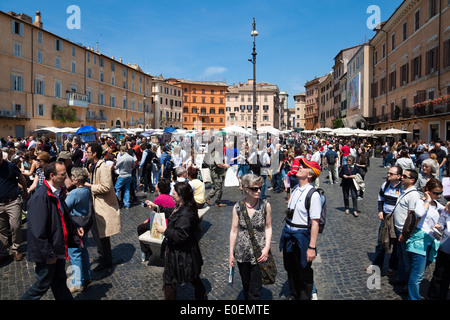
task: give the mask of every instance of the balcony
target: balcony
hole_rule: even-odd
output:
[[[0,110],[0,117],[7,118],[11,118],[19,120],[30,120],[31,118],[31,112],[20,111],[14,110],[16,111],[8,110]]]
[[[93,115],[89,113],[87,113],[86,116],[86,120],[93,121],[107,121],[108,119],[105,115],[99,114],[101,115]]]
[[[68,106],[84,107],[87,108],[88,106],[88,95],[78,93],[74,92],[67,92],[66,96],[67,98],[67,102]]]

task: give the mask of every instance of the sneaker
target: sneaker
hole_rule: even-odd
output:
[[[318,298],[317,293],[313,293],[312,296],[311,300],[318,300]]]
[[[358,196],[357,200],[363,200],[363,198],[359,196]]]
[[[82,292],[83,290],[83,286],[72,286],[74,287],[70,287],[69,290],[72,293]]]

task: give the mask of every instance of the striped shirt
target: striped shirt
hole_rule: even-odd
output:
[[[399,197],[403,192],[401,182],[394,186],[392,186],[387,180],[381,187],[378,196],[378,211],[386,214],[390,214],[393,210]],[[387,187],[386,184],[390,184]]]

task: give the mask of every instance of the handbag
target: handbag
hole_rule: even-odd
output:
[[[262,283],[265,285],[274,284],[277,273],[277,270],[274,258],[270,250],[269,249],[267,261],[262,262],[258,262],[262,276]],[[252,244],[253,249],[256,259],[261,255],[261,250],[256,240],[252,226],[247,211],[245,204],[243,200],[239,201],[240,210],[243,214],[244,220],[245,220]]]
[[[210,183],[212,182],[210,170],[209,168],[203,168],[199,171],[201,171],[202,181],[205,183]]]
[[[235,187],[239,186],[239,181],[237,177],[237,174],[236,169],[234,166],[230,166],[227,170],[225,178],[224,185],[226,187]]]

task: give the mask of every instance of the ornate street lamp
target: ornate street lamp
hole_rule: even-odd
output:
[[[252,111],[253,117],[253,129],[256,133],[257,124],[256,117],[256,58],[257,52],[256,54],[255,40],[258,35],[258,31],[257,33],[256,28],[255,18],[253,18],[253,25],[252,23],[253,28],[251,34],[253,38],[253,46],[252,59],[249,59],[250,63],[251,61],[253,65],[253,107]]]

